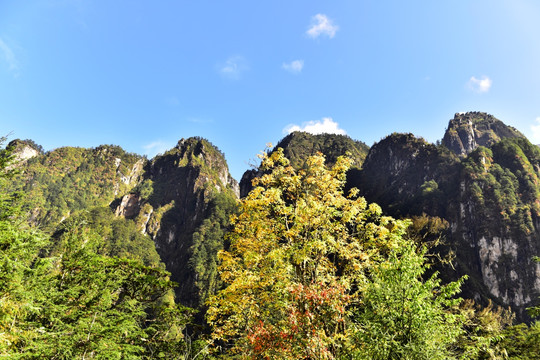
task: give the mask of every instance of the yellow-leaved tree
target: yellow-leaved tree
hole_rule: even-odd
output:
[[[409,223],[384,216],[379,206],[367,203],[354,188],[347,196],[342,193],[351,161],[342,156],[331,169],[325,167],[324,156],[320,154],[310,157],[302,169],[294,170],[280,148],[269,155],[263,155],[261,165],[264,175],[254,181],[254,188],[245,199],[241,200],[240,213],[232,219],[233,228],[228,237],[229,247],[220,253],[220,275],[226,287],[208,300],[207,319],[212,328],[212,337],[217,351],[228,358],[305,359],[367,358],[371,354],[377,358],[379,353],[369,349],[387,335],[387,351],[380,353],[381,358],[401,354],[392,331],[402,331],[397,328],[365,337],[367,330],[380,328],[386,314],[366,316],[362,309],[372,309],[371,299],[378,298],[385,281],[375,270],[384,264],[384,275],[391,262],[403,258],[420,270],[412,272],[412,278],[403,280],[405,289],[411,284],[422,284],[423,264],[422,252],[411,251],[412,243],[402,237]],[[444,297],[435,303],[434,312],[424,312],[436,317],[436,325],[453,322],[454,332],[448,326],[441,332],[447,340],[439,339],[433,330],[427,335],[443,349],[459,335],[458,316],[454,316],[443,308],[453,305],[449,298],[459,290],[459,283],[440,292]],[[421,297],[422,303],[436,297],[439,281],[431,281]],[[385,312],[407,312],[409,299],[404,298],[399,309],[392,310],[393,302],[386,304]],[[402,336],[400,342],[409,342],[409,338]],[[366,296],[368,291],[374,296]]]

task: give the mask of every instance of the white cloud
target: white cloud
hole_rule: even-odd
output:
[[[4,59],[6,62],[10,71],[17,73],[19,66],[18,67],[18,62],[13,52],[9,46],[0,38],[0,50],[3,55]]]
[[[238,80],[243,72],[247,71],[249,69],[246,60],[241,56],[231,56],[223,63],[219,65],[219,71],[222,76],[229,79]]]
[[[333,24],[332,20],[328,19],[326,15],[322,14],[318,14],[312,17],[312,22],[309,28],[305,33],[312,38],[317,38],[321,35],[325,35],[329,37],[329,38],[333,38],[339,28],[338,26]]]
[[[489,91],[492,85],[492,81],[489,77],[485,76],[484,76],[480,79],[479,79],[474,76],[473,76],[469,79],[468,83],[468,87],[472,90],[478,93],[484,93]]]
[[[158,140],[142,146],[144,150],[144,154],[151,158],[158,154],[162,154],[166,152],[168,150],[174,147],[174,144],[173,144],[159,140]]]
[[[283,129],[283,133],[287,133],[288,134],[295,131],[302,131],[310,133],[316,135],[325,133],[346,135],[346,131],[340,128],[338,123],[334,121],[329,117],[325,117],[320,120],[304,122],[301,126],[293,124],[288,125]]]
[[[530,128],[532,133],[532,137],[531,141],[536,144],[540,144],[540,117],[537,117],[535,121],[536,124],[535,125],[531,125]]]
[[[282,68],[291,73],[296,74],[300,73],[302,70],[304,65],[304,61],[302,60],[295,60],[289,63],[284,63],[282,64]]]

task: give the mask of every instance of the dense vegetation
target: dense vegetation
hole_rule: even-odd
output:
[[[304,132],[295,131],[285,137],[272,149],[266,150],[271,152],[281,148],[285,157],[290,161],[292,166],[296,168],[301,168],[306,165],[307,158],[318,153],[323,153],[329,166],[333,165],[340,156],[347,155],[352,161],[352,168],[356,170],[360,169],[368,153],[369,148],[365,143],[352,139],[348,136],[335,134],[324,134],[314,135]],[[262,175],[260,167],[245,172],[240,182],[240,193],[241,197],[245,197],[252,189],[252,180],[256,177]]]
[[[123,257],[102,255],[102,249],[108,246],[106,239],[82,223],[68,224],[56,240],[30,226],[20,210],[20,200],[17,194],[6,193],[7,177],[5,166],[9,161],[9,152],[3,151],[1,155],[0,196],[0,354],[3,358],[29,359],[68,359],[103,358],[112,359],[129,358],[166,359],[181,358],[187,349],[182,332],[190,317],[190,311],[175,304],[170,294],[174,284],[169,279],[169,274],[158,266],[145,266],[142,261]],[[54,247],[55,252],[48,251]]]
[[[427,276],[428,264],[425,258],[425,248],[412,238],[416,232],[405,233],[409,223],[382,215],[379,206],[368,203],[353,190],[347,197],[342,192],[349,163],[341,158],[332,169],[326,169],[323,156],[310,157],[302,170],[295,170],[279,149],[263,159],[262,168],[265,174],[255,181],[255,188],[241,203],[240,214],[233,218],[233,228],[229,236],[230,247],[220,253],[220,272],[226,287],[211,298],[208,319],[213,329],[212,335],[218,356],[225,358],[336,359],[484,359],[507,358],[507,353],[517,349],[531,353],[540,349],[540,343],[534,343],[537,327],[508,327],[512,317],[509,312],[491,307],[481,308],[455,297],[463,280],[443,285],[435,272]],[[516,331],[511,342],[505,336]]]
[[[99,160],[81,158],[86,150],[74,150],[61,159],[54,158],[55,167],[44,184],[17,188],[21,178],[30,183],[39,170],[29,177],[28,169],[41,168],[47,173],[43,155],[29,161],[29,166],[7,171],[11,150],[0,153],[0,357],[18,359],[200,359],[204,358],[351,359],[535,359],[540,353],[540,323],[513,325],[512,313],[494,305],[481,306],[459,297],[465,278],[445,283],[433,267],[439,260],[432,251],[449,225],[443,218],[422,215],[406,221],[384,216],[380,207],[367,201],[345,183],[353,160],[336,156],[329,166],[318,153],[293,166],[280,148],[262,158],[261,177],[255,180],[253,190],[238,204],[224,182],[218,155],[214,156],[211,145],[197,139],[181,143],[171,152],[154,160],[136,182],[124,182],[120,191],[136,199],[136,211],[130,216],[116,216],[111,209],[117,206],[118,196],[106,189],[97,192],[96,179],[104,179],[100,172],[123,155],[107,147],[105,152],[114,154],[99,168]],[[538,165],[539,151],[528,143],[518,139],[499,142],[489,149],[481,147],[462,163],[442,148],[422,143],[414,159],[430,159],[441,176],[425,180],[410,193],[420,204],[419,211],[430,209],[447,190],[443,169],[448,163],[479,185],[480,195],[497,201],[494,215],[520,220],[537,214],[535,206],[521,211],[522,199],[535,199],[537,178],[511,175],[521,171],[525,175]],[[172,283],[153,245],[163,228],[167,237],[180,220],[193,225],[171,249],[187,254],[181,262],[190,286]],[[68,177],[84,182],[83,188],[65,190],[62,196],[86,193],[88,202],[79,208],[67,200],[63,212],[54,212],[49,185]],[[199,314],[175,303],[174,289],[195,300]],[[119,171],[109,173],[101,184],[118,184]],[[392,139],[415,153],[418,147],[396,136]],[[37,212],[32,204],[34,193],[48,212]],[[80,166],[89,163],[95,176],[86,175]],[[532,316],[540,315],[539,307],[530,309]],[[179,192],[186,186],[192,195]],[[387,183],[397,191],[398,183]],[[104,153],[93,149],[98,158]],[[406,177],[417,176],[412,170]]]
[[[47,234],[52,234],[54,242],[64,230],[66,222],[83,223],[106,240],[99,250],[100,254],[111,256],[126,256],[143,261],[145,265],[165,264],[174,281],[178,282],[177,297],[185,305],[196,307],[202,306],[207,295],[217,285],[217,251],[223,247],[223,233],[227,230],[229,216],[234,212],[236,205],[235,195],[228,182],[226,165],[223,154],[211,143],[201,138],[195,137],[180,140],[177,146],[150,161],[111,145],[88,149],[65,147],[44,153],[37,144],[29,140],[14,140],[7,147],[16,154],[23,153],[27,148],[38,149],[37,156],[16,163],[15,173],[8,184],[10,191],[19,191],[27,196],[20,200],[24,211],[29,214],[29,222],[43,230]]]
[[[134,165],[142,159],[138,155],[127,153],[118,146],[109,145],[90,149],[67,147],[60,148],[39,156],[29,159],[27,164],[16,173],[14,178],[8,185],[15,191],[25,192],[24,208],[31,214],[31,221],[47,231],[51,231],[64,219],[71,215],[83,210],[98,206],[108,206],[118,194],[128,191],[136,182],[131,176],[138,176],[137,171],[133,171]],[[22,144],[11,142],[14,147]]]
[[[98,236],[104,240],[96,250],[101,254],[111,257],[122,257],[129,258],[141,261],[144,265],[158,267],[163,267],[163,265],[152,240],[148,235],[142,234],[134,221],[120,217],[115,216],[109,207],[95,207],[71,217],[63,223],[53,235],[53,239],[55,243],[52,249],[52,253],[56,253],[60,251],[58,248],[61,244],[62,237],[69,227],[78,224],[82,224]]]
[[[293,132],[282,139],[276,146],[274,150],[279,148],[283,149],[285,157],[290,161],[293,167],[298,168],[302,166],[306,161],[308,157],[321,153],[325,154],[327,165],[333,165],[339,157],[346,154],[353,161],[352,166],[360,169],[367,155],[369,148],[365,143],[352,139],[346,135],[326,134],[313,135],[305,132]]]

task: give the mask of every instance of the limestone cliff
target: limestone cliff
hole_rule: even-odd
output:
[[[10,165],[8,165],[8,170],[24,165],[28,160],[41,154],[43,151],[42,147],[38,145],[34,142],[30,140],[23,140],[17,139],[12,141],[8,144],[7,148],[11,149],[13,158],[12,159]]]
[[[204,261],[204,268],[214,263],[217,256],[217,250],[222,247],[222,239],[217,240],[220,244],[215,244],[210,248],[206,246],[209,240],[200,240],[205,244],[199,244],[197,237],[205,223],[211,222],[209,218],[214,208],[214,200],[218,194],[223,194],[234,201],[238,196],[239,191],[237,182],[231,177],[223,154],[206,140],[199,138],[181,139],[174,148],[148,162],[144,169],[144,180],[131,193],[124,196],[116,209],[117,214],[132,218],[136,221],[141,232],[149,235],[154,241],[157,250],[168,271],[172,273],[172,279],[178,283],[177,296],[184,305],[197,306],[210,283],[216,283],[216,273],[208,275],[203,283],[201,272],[207,270],[199,268]],[[199,250],[205,252],[204,259],[193,257]],[[214,229],[219,232],[224,229]]]
[[[540,150],[525,139],[504,139],[488,148],[480,147],[462,161],[459,182],[459,195],[451,202],[455,208],[450,218],[452,237],[460,255],[457,260],[460,272],[473,274],[487,289],[489,296],[514,309],[521,318],[526,318],[524,309],[536,303],[540,292],[540,264],[534,262],[532,257],[540,255]],[[477,296],[482,295],[478,288]]]
[[[382,140],[371,148],[362,169],[355,177],[351,177],[349,186],[357,186],[369,201],[380,203],[391,215],[401,217],[425,214],[445,218],[450,225],[447,241],[456,253],[455,264],[456,272],[447,268],[447,277],[470,276],[464,287],[464,296],[474,298],[481,302],[489,298],[502,305],[511,306],[521,320],[527,319],[525,308],[537,303],[540,292],[540,265],[532,260],[540,254],[540,150],[518,133],[494,118],[484,117],[476,122],[471,119],[481,113],[462,114],[449,123],[453,130],[458,123],[461,128],[456,133],[468,136],[459,137],[461,146],[453,150],[460,158],[448,151],[445,146],[435,146],[408,134],[394,134]],[[453,135],[450,129],[444,137],[449,140]]]
[[[468,112],[466,113],[456,113],[453,119],[449,121],[448,127],[444,135],[442,142],[446,147],[458,155],[462,157],[470,153],[479,146],[489,146],[504,138],[516,138],[514,137],[524,138],[524,135],[514,128],[506,125],[495,117],[489,114],[481,112]]]

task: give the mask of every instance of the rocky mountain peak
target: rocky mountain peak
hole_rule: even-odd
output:
[[[166,152],[162,155],[157,157],[152,160],[152,173],[157,174],[161,174],[175,171],[174,168],[179,168],[188,167],[193,169],[197,169],[204,175],[200,178],[203,183],[212,178],[219,181],[214,181],[213,185],[220,191],[228,187],[232,190],[237,197],[239,196],[239,188],[238,183],[229,172],[228,166],[224,154],[214,145],[204,138],[198,137],[192,137],[185,139],[180,139],[175,147]]]
[[[314,155],[319,152],[326,156],[326,166],[333,166],[336,162],[338,157],[345,155],[350,157],[353,161],[353,168],[360,169],[370,148],[364,143],[353,139],[346,135],[324,133],[315,135],[307,132],[296,131],[289,134],[277,143],[272,152],[279,148],[283,149],[285,157],[289,159],[293,167],[298,168],[302,168],[309,156]],[[252,180],[263,174],[257,169],[250,169],[244,173],[240,182],[240,196],[245,197],[252,188]]]
[[[11,168],[24,164],[26,161],[43,153],[43,149],[41,146],[30,140],[21,140],[17,139],[12,141],[8,144],[8,148],[11,148],[13,151],[13,161],[10,167]]]
[[[524,138],[524,135],[514,128],[503,123],[492,115],[482,112],[467,112],[463,113],[456,113],[453,119],[451,119],[442,141],[445,146],[459,156],[464,157],[480,146],[485,146],[487,147],[504,138]]]
[[[440,188],[449,181],[448,177],[454,172],[454,168],[459,160],[455,155],[446,149],[429,143],[425,140],[410,133],[393,133],[372,146],[360,172],[349,174],[350,186],[359,188],[368,201],[377,203],[392,215],[400,216],[426,212],[430,210],[434,215],[441,216],[444,212],[434,198],[424,202],[419,201],[419,195],[428,187]]]
[[[332,166],[336,161],[339,156],[346,155],[352,158],[355,167],[361,167],[370,148],[365,143],[352,139],[346,135],[324,133],[315,135],[305,132],[296,131],[291,133],[281,140],[274,149],[280,148],[284,148],[284,155],[290,160],[292,165],[299,168],[308,156],[321,152],[326,156],[326,164]]]

